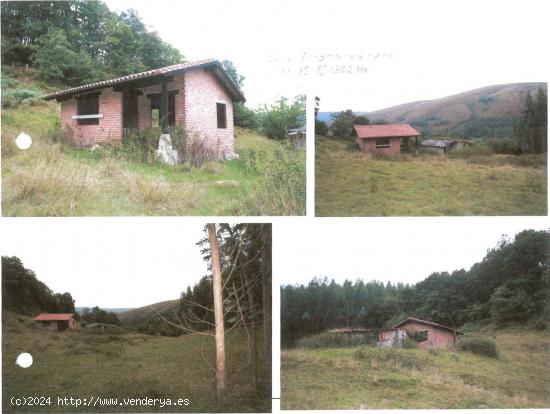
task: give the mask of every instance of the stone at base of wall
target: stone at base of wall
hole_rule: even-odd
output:
[[[235,153],[226,153],[228,154],[224,154],[224,159],[229,161],[230,160],[235,160],[239,159],[239,154]]]
[[[177,151],[173,149],[170,134],[162,134],[159,139],[159,146],[157,151],[157,155],[161,161],[169,165],[173,166],[179,164],[179,157]]]

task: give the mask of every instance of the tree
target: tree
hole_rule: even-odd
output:
[[[326,122],[315,119],[315,134],[324,136],[328,135],[328,127],[326,123]]]
[[[515,128],[515,135],[520,141],[523,152],[538,153],[542,153],[547,152],[547,96],[543,89],[539,87],[535,101],[529,91],[526,95],[522,115],[518,121]]]
[[[94,76],[91,60],[85,52],[78,53],[72,50],[69,42],[63,31],[59,29],[51,29],[43,36],[38,39],[38,48],[34,58],[34,62],[39,68],[39,73],[42,78],[48,81],[73,84],[79,82],[93,80]]]
[[[225,333],[223,312],[222,270],[221,267],[219,250],[215,225],[211,223],[207,225],[212,262],[214,311],[215,321],[216,358],[216,387],[218,398],[222,397],[226,387],[225,366]]]
[[[354,121],[355,123],[355,116],[352,110],[349,109],[341,112],[331,114],[331,118],[333,121],[331,125],[331,130],[335,136],[344,137],[350,137],[352,136]]]
[[[301,95],[296,97],[291,104],[287,98],[282,97],[269,107],[266,105],[258,110],[258,114],[263,131],[269,138],[282,140],[286,138],[289,129],[303,127],[305,124],[305,96]]]

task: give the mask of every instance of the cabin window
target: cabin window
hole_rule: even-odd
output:
[[[389,148],[390,146],[390,139],[388,138],[377,138],[375,144],[376,148]]]
[[[414,341],[419,343],[422,342],[426,341],[428,338],[428,330],[424,330],[422,331],[407,332],[408,337]]]
[[[94,94],[92,95],[84,95],[77,98],[77,125],[98,125],[100,116],[99,113],[99,94]]]
[[[227,128],[226,108],[226,104],[222,103],[217,103],[217,128]]]

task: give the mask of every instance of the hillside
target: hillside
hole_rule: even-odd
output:
[[[113,147],[107,146],[93,152],[88,149],[79,149],[63,140],[60,131],[60,106],[57,102],[40,100],[39,96],[48,90],[33,69],[26,71],[2,66],[2,212],[4,216],[77,216],[206,215],[211,216],[234,215],[305,215],[305,152],[293,150],[283,142],[268,138],[259,131],[235,127],[235,149],[240,158],[229,161],[211,161],[196,167],[187,163],[172,167],[160,163],[149,153],[137,150],[135,145]],[[23,152],[15,146],[14,139],[22,131],[32,136],[33,145]]]
[[[546,83],[516,83],[514,84],[496,85],[485,87],[438,99],[414,102],[370,112],[366,115],[372,119],[382,118],[391,123],[407,123],[420,130],[423,135],[452,136],[464,138],[482,138],[505,137],[512,135],[514,126],[520,115],[524,105],[524,99],[529,90],[533,96],[541,86],[546,90]]]
[[[174,312],[177,312],[179,308],[179,299],[175,299],[161,302],[145,306],[139,308],[135,308],[118,313],[118,316],[122,326],[132,329],[136,329],[140,326],[146,323],[153,318],[157,318],[155,310],[163,315],[168,315]]]
[[[495,338],[499,355],[496,359],[455,350],[387,349],[371,347],[310,349],[293,349],[282,352],[281,369],[281,408],[315,410],[340,409],[438,409],[491,408],[542,408],[550,406],[550,365],[548,357],[550,346],[550,334],[546,331],[532,331],[518,328],[499,331],[485,331],[477,334]]]
[[[57,396],[71,396],[77,398],[99,398],[102,402],[90,409],[94,412],[266,412],[271,410],[271,391],[260,338],[259,372],[262,382],[257,393],[251,385],[251,365],[244,365],[248,355],[247,337],[244,331],[236,329],[226,337],[228,390],[225,398],[219,404],[215,397],[215,374],[211,367],[215,362],[215,346],[213,337],[201,335],[186,335],[175,338],[128,333],[104,333],[83,329],[61,332],[48,332],[37,328],[29,317],[5,312],[3,316],[2,358],[3,370],[3,412],[85,412],[84,406],[57,405]],[[125,404],[123,399],[145,398],[190,399],[187,406],[130,406]],[[52,406],[26,406],[15,409],[10,404],[10,398],[24,396],[51,396]],[[22,350],[31,354],[35,361],[30,369],[21,369],[14,362]]]

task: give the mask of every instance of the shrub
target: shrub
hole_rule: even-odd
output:
[[[403,343],[402,347],[408,349],[415,349],[419,347],[418,342],[408,337],[403,341]]]
[[[30,89],[8,89],[2,91],[2,107],[7,108],[15,108],[24,102],[28,104],[32,104],[40,95],[40,93],[34,90]]]
[[[465,351],[484,356],[493,358],[497,358],[498,356],[496,345],[494,341],[490,339],[481,337],[466,337],[460,338],[457,342],[457,346],[460,351]]]
[[[305,215],[306,176],[305,155],[304,151],[293,151],[289,145],[276,144],[270,148],[258,149],[249,149],[240,153],[241,159],[245,164],[246,170],[253,175],[260,175],[261,179],[257,180],[249,190],[246,198],[242,201],[241,214],[248,215],[256,214],[261,215]]]
[[[518,155],[522,153],[521,144],[518,139],[510,138],[502,138],[498,139],[496,138],[492,138],[487,140],[487,144],[490,149],[496,154],[505,154]]]
[[[493,154],[493,152],[489,146],[475,143],[462,149],[458,151],[453,151],[448,154],[449,158],[460,159],[468,159],[474,156],[488,156]]]
[[[349,334],[323,332],[318,334],[313,335],[302,338],[297,342],[297,347],[306,348],[325,348],[334,347],[338,348],[349,347],[354,347],[362,345],[371,345],[376,343],[377,335],[373,333]]]
[[[315,134],[321,135],[322,136],[326,136],[328,133],[328,127],[325,121],[315,120]]]

